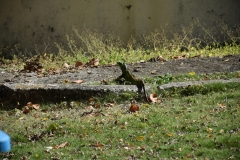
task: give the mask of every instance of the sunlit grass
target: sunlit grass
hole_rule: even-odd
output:
[[[240,93],[239,84],[235,83],[236,87],[225,86],[223,90],[210,91],[204,94],[198,93],[188,96],[179,96],[174,98],[170,96],[160,98],[162,102],[155,104],[151,104],[139,103],[140,111],[135,113],[129,113],[128,110],[130,106],[129,99],[125,99],[126,102],[119,100],[114,103],[107,100],[94,99],[90,102],[83,102],[70,106],[62,104],[42,106],[40,110],[34,110],[27,114],[23,114],[22,111],[16,109],[12,111],[1,111],[1,129],[8,133],[11,137],[12,143],[12,149],[10,153],[6,154],[1,154],[1,158],[8,157],[11,159],[19,159],[23,158],[36,159],[52,158],[61,159],[87,159],[91,158],[106,159],[122,159],[134,157],[138,159],[170,158],[189,159],[197,158],[202,159],[206,158],[211,159],[226,159],[230,158],[239,159],[240,139],[239,134]],[[48,149],[45,147],[53,147],[64,143],[68,141],[68,145],[58,149]],[[99,108],[88,107],[97,103],[101,104]],[[111,106],[106,104],[110,102]]]

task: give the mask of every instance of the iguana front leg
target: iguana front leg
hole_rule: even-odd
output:
[[[138,81],[139,84],[136,84],[137,88],[138,88],[138,92],[141,93],[142,89],[143,90],[145,98],[148,103],[150,103],[149,99],[146,92],[145,87],[143,80],[139,80],[139,83]]]

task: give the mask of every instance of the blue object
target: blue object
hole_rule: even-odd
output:
[[[10,139],[9,135],[4,132],[0,130],[0,152],[9,152],[11,150]]]

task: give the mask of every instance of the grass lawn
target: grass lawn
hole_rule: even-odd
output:
[[[1,111],[0,117],[1,129],[8,133],[11,137],[12,145],[12,149],[10,153],[1,153],[0,158],[17,159],[159,159],[163,158],[182,159],[240,159],[240,132],[239,128],[240,124],[240,83],[233,83],[226,85],[221,84],[213,86],[221,86],[216,91],[210,90],[207,92],[198,92],[189,96],[185,96],[186,88],[184,92],[177,92],[172,96],[168,94],[158,96],[161,102],[153,104],[139,103],[133,104],[140,107],[139,112],[128,112],[131,105],[130,99],[114,102],[106,99],[113,99],[114,95],[104,99],[94,98],[90,98],[89,101],[76,102],[68,104],[64,103],[58,104],[49,104],[41,107],[37,110],[31,110],[29,114],[24,114],[22,110]]]

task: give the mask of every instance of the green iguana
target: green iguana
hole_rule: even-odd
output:
[[[130,72],[127,68],[126,64],[122,62],[117,62],[117,63],[120,68],[122,72],[122,76],[121,74],[115,81],[119,82],[123,81],[121,80],[124,79],[124,81],[129,82],[133,85],[136,85],[138,89],[139,94],[142,90],[143,88],[144,94],[144,95],[148,103],[149,103],[149,101],[148,97],[146,93],[145,86],[143,80],[139,78],[136,78],[134,74],[130,73]]]

